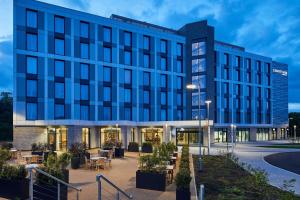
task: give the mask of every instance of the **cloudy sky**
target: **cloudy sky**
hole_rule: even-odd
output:
[[[249,51],[272,57],[278,61],[287,63],[289,66],[289,107],[290,111],[300,111],[300,76],[300,44],[300,1],[296,0],[289,0],[285,1],[277,0],[226,0],[125,0],[42,0],[42,1],[95,14],[107,17],[109,17],[112,13],[141,20],[175,29],[179,28],[186,23],[199,20],[207,19],[210,25],[215,26],[215,39],[243,46]],[[0,82],[0,91],[7,90],[12,90],[12,17],[12,4],[13,0],[0,0],[0,71],[1,75]]]

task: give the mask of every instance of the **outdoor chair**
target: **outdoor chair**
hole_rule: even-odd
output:
[[[105,160],[103,159],[99,159],[98,161],[97,159],[96,166],[96,170],[100,170],[98,169],[103,168],[104,170],[105,166]]]
[[[87,169],[91,169],[93,164],[92,165],[93,162],[87,157],[89,156],[85,156],[85,168]]]
[[[108,164],[109,168],[110,167],[113,165],[111,164],[112,160],[112,152],[110,151],[108,155],[107,159],[105,159],[105,163]]]

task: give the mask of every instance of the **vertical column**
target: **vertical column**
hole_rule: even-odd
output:
[[[45,11],[44,24],[45,29],[44,32],[44,51],[45,55],[44,60],[45,64],[44,73],[44,84],[45,82],[44,91],[44,104],[45,108],[44,113],[44,120],[47,120],[48,118],[48,84],[48,22],[47,24],[48,19],[48,15]]]
[[[120,106],[119,91],[120,91],[119,88],[119,67],[117,67],[117,84],[116,82],[117,88],[117,103],[116,101],[117,105],[117,120],[120,120]],[[120,62],[119,54],[120,54],[119,34],[120,34],[119,31],[118,27],[116,31],[117,35],[116,41],[117,45],[116,44],[117,48],[116,46],[117,50],[117,62],[116,60],[117,64],[115,65],[119,66]]]
[[[70,32],[71,36],[70,38],[71,42],[71,58],[72,56],[71,65],[71,119],[73,120],[75,119],[74,112],[74,102],[75,104],[74,98],[75,100],[74,95],[74,43],[75,39],[74,34],[74,19],[70,19],[71,21],[71,34]]]
[[[98,26],[99,25],[95,24],[95,121],[98,121]]]
[[[137,40],[136,45],[137,45],[136,47],[137,51],[136,49],[136,56],[137,54],[136,59],[137,59],[136,62],[137,63],[136,68],[136,72],[137,84],[136,88],[137,92],[136,91],[137,96],[136,99],[137,97],[136,106],[137,104],[136,109],[137,112],[135,113],[137,114],[136,117],[136,121],[140,121],[139,118],[139,107],[140,109],[139,102],[139,72],[140,74],[139,67],[139,52],[140,54],[139,49],[139,35],[140,34],[136,33],[137,37],[136,40],[137,38],[136,42]]]
[[[156,38],[154,38],[154,46],[153,50],[154,54],[154,68],[155,66],[154,70],[155,74],[154,72],[155,77],[154,86],[152,86],[152,84],[150,84],[152,89],[154,87],[154,108],[155,112],[154,121],[157,121],[158,117],[157,119],[157,111],[158,107],[157,102],[158,104],[157,99],[157,81],[160,80],[160,75],[157,71],[157,60],[156,43]]]

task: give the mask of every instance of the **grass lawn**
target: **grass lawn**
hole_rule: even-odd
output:
[[[271,148],[289,148],[296,149],[300,149],[300,144],[298,143],[294,144],[290,143],[292,144],[276,144],[272,145],[260,146],[258,147]]]
[[[197,169],[198,157],[193,156],[195,170],[195,174],[197,189],[199,189],[200,184],[204,184],[205,188],[205,200],[225,200],[229,199],[234,200],[248,200],[252,199],[257,200],[300,200],[300,197],[295,196],[291,193],[283,191],[277,188],[267,184],[267,179],[263,172],[257,172],[252,175],[234,162],[230,159],[225,156],[204,156],[204,171],[199,173]]]

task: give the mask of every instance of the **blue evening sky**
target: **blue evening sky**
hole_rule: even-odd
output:
[[[165,0],[42,0],[42,1],[107,17],[114,13],[120,15],[176,29],[187,23],[199,20],[207,19],[210,25],[215,26],[215,39],[243,46],[245,47],[247,51],[272,57],[277,61],[289,64],[289,111],[300,111],[300,69],[300,1],[296,0],[287,0],[283,1],[279,0],[226,0]],[[7,90],[12,91],[12,80],[13,76],[12,57],[12,4],[13,0],[0,0],[0,72],[1,76],[0,81],[0,91]]]

